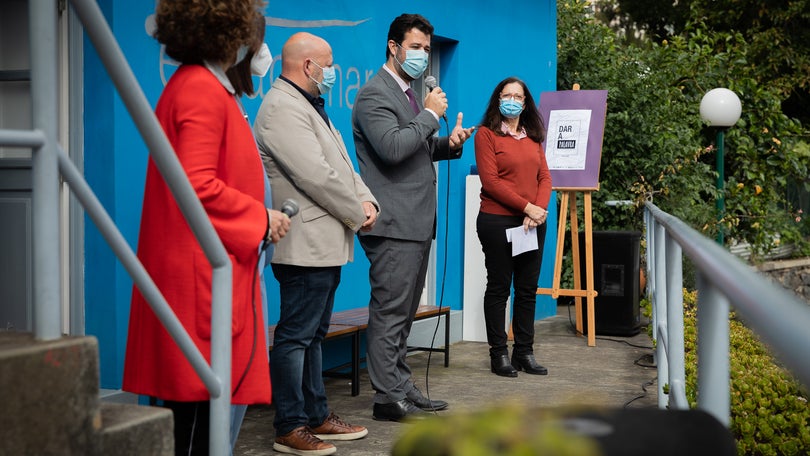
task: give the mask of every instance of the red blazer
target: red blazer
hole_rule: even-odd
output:
[[[233,298],[232,389],[247,370],[243,383],[231,401],[236,404],[270,403],[271,393],[261,298],[257,271],[258,249],[267,229],[267,216],[264,204],[264,169],[249,125],[244,118],[234,98],[205,66],[185,65],[179,68],[167,84],[157,104],[156,115],[233,263]],[[211,306],[211,268],[156,166],[150,157],[147,172],[137,255],[193,340],[210,364]],[[123,386],[126,391],[176,401],[203,401],[209,399],[209,394],[179,349],[148,306],[138,289],[133,288]]]

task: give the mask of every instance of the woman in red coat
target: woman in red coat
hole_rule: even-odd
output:
[[[271,392],[258,270],[260,247],[265,240],[275,242],[289,230],[289,219],[279,212],[267,209],[264,204],[265,190],[264,169],[249,126],[242,114],[225,71],[243,58],[248,47],[255,46],[256,27],[263,5],[257,0],[175,0],[159,2],[156,9],[156,39],[166,46],[166,53],[182,64],[168,82],[157,104],[156,114],[192,185],[232,261],[232,404],[270,403]],[[211,343],[211,267],[152,159],[148,163],[138,248],[138,256],[176,315],[203,355],[210,363]],[[208,453],[209,393],[136,287],[133,291],[124,376],[123,389],[134,393],[156,397],[174,411],[176,452],[184,454]],[[239,423],[235,423],[232,441],[238,432]]]

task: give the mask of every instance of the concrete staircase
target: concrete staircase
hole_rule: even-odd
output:
[[[94,337],[66,337],[52,341],[36,341],[30,333],[0,332],[0,455],[174,455],[172,414],[169,410],[161,408],[99,402],[98,346]]]

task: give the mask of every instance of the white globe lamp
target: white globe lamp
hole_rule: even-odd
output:
[[[726,88],[715,88],[706,93],[703,97],[700,104],[700,112],[701,118],[708,122],[711,127],[730,127],[736,124],[740,117],[741,113],[741,103],[737,95],[732,91]]]
[[[716,187],[718,194],[716,201],[716,207],[718,226],[717,241],[720,245],[724,245],[723,219],[725,214],[724,189],[724,134],[726,129],[736,124],[741,114],[741,103],[737,95],[732,91],[726,88],[715,88],[706,93],[703,97],[700,104],[700,117],[711,126],[717,128],[717,134],[716,145],[717,149],[716,158],[716,168],[717,174]]]

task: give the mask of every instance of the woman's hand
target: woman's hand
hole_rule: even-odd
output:
[[[277,210],[271,209],[267,209],[269,223],[268,240],[273,243],[277,243],[282,238],[286,235],[290,228],[290,218],[285,214]]]
[[[524,232],[528,232],[531,228],[536,228],[538,225],[538,223],[532,219],[530,217],[526,216],[523,221]]]
[[[534,227],[535,226],[545,223],[547,216],[548,212],[544,209],[531,203],[527,203],[526,207],[524,208],[524,212],[531,221],[535,223]],[[526,223],[524,219],[524,228],[526,227]]]

